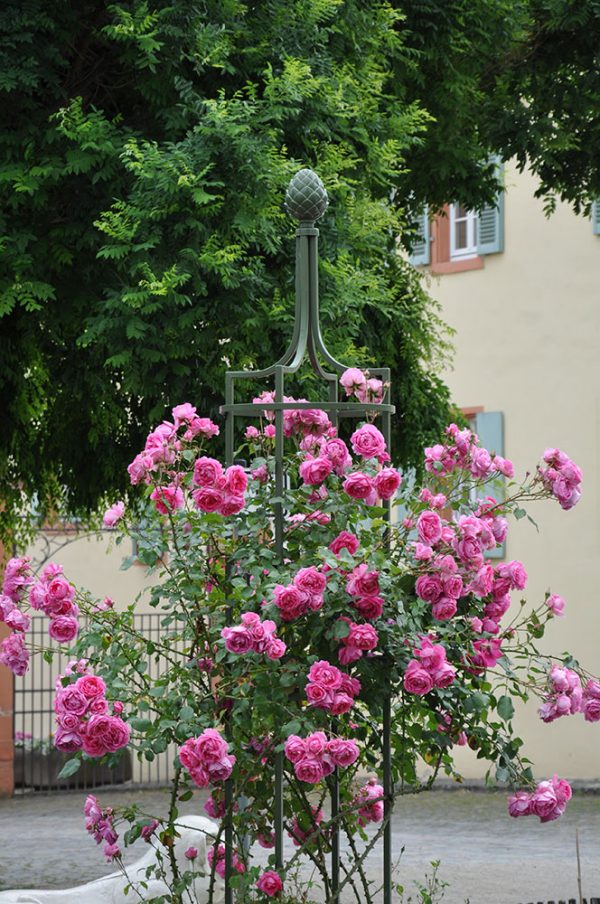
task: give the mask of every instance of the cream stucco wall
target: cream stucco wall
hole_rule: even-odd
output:
[[[535,466],[545,446],[559,446],[584,469],[584,492],[579,506],[565,513],[554,503],[537,504],[529,509],[541,529],[539,535],[527,520],[514,524],[507,543],[507,557],[523,560],[530,576],[526,595],[537,603],[549,587],[567,599],[566,615],[552,623],[543,642],[544,649],[558,654],[568,649],[598,675],[600,671],[600,595],[598,587],[600,533],[599,441],[600,435],[600,236],[593,235],[590,221],[562,205],[550,219],[545,218],[541,203],[534,198],[535,182],[509,165],[506,171],[505,252],[485,257],[485,269],[431,278],[430,292],[441,304],[445,321],[456,330],[454,368],[444,375],[456,403],[462,407],[483,405],[487,411],[505,412],[505,454],[514,461],[518,475]],[[540,776],[557,772],[569,778],[594,779],[600,778],[600,729],[577,715],[544,725],[531,707],[518,713],[516,725]],[[460,765],[468,777],[480,776],[483,770],[470,751],[459,751]]]

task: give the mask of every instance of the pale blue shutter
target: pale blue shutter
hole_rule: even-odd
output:
[[[592,205],[591,213],[593,233],[600,236],[600,200],[595,200]]]
[[[479,211],[477,229],[478,251],[480,255],[502,252],[504,248],[504,189],[497,193],[495,205],[486,205]],[[500,179],[503,175],[503,165],[497,157],[497,171]]]
[[[481,412],[476,414],[475,421],[475,432],[479,435],[480,444],[490,452],[504,457],[504,420],[502,412]],[[490,495],[494,496],[498,502],[504,501],[505,495],[505,478],[499,478],[490,484]],[[503,558],[505,554],[505,544],[485,553],[486,557],[493,558]]]
[[[426,205],[416,218],[417,232],[410,257],[411,263],[416,266],[421,265],[426,265],[430,263],[430,229],[428,208]]]

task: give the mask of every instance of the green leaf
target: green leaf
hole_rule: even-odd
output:
[[[507,695],[502,695],[498,701],[496,709],[500,717],[505,721],[509,721],[514,716],[514,706],[511,697]]]
[[[75,758],[67,761],[62,768],[58,774],[57,778],[61,779],[63,778],[67,778],[73,775],[80,769],[81,765],[81,758]]]

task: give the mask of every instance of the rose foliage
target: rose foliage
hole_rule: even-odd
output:
[[[600,683],[571,657],[551,661],[537,650],[547,621],[564,613],[564,600],[555,594],[525,606],[526,569],[518,560],[494,563],[485,555],[505,541],[511,516],[522,518],[528,501],[551,497],[567,511],[580,499],[581,471],[560,449],[546,449],[537,468],[520,484],[511,462],[481,447],[474,433],[450,424],[441,443],[425,449],[426,486],[411,489],[391,463],[376,417],[340,436],[320,408],[285,410],[287,490],[275,497],[272,393],[256,398],[256,420],[247,427],[240,449],[250,466],[224,465],[210,453],[220,428],[185,402],[151,434],[129,468],[130,482],[145,497],[145,514],[133,529],[123,502],[110,506],[105,523],[137,539],[139,558],[157,571],[150,604],[163,614],[161,640],[149,640],[133,627],[134,604],[120,612],[74,588],[55,565],[35,580],[26,559],[13,559],[6,570],[0,614],[13,631],[3,643],[2,662],[21,675],[28,667],[26,603],[48,615],[51,637],[72,645],[75,658],[57,684],[55,744],[73,755],[66,768],[74,772],[82,759],[104,757],[112,763],[127,744],[148,762],[175,742],[171,802],[168,815],[103,807],[91,796],[86,805],[86,825],[109,859],[120,861],[122,844],[159,839],[167,851],[174,840],[178,801],[190,799],[196,788],[204,789],[206,814],[218,820],[226,815],[225,782],[231,782],[234,833],[233,880],[243,901],[293,900],[292,875],[303,858],[312,862],[328,900],[331,890],[327,870],[333,824],[327,804],[328,788],[336,771],[342,795],[337,823],[349,840],[342,882],[360,903],[374,902],[377,896],[361,865],[385,826],[380,724],[384,699],[392,695],[393,797],[429,786],[441,772],[457,778],[452,748],[466,743],[490,764],[489,779],[510,785],[509,814],[553,821],[564,812],[572,790],[556,775],[537,784],[511,724],[515,700],[540,697],[540,717],[547,722],[566,716],[600,722]],[[252,850],[274,847],[274,766],[282,752],[285,772],[285,829],[294,845],[282,870],[272,856],[265,870],[253,864]],[[156,871],[171,872],[172,901],[181,901],[195,880],[195,848],[188,849],[185,871],[159,861]],[[383,386],[354,368],[341,381],[348,398],[381,400]],[[225,871],[223,822],[209,848],[211,898]],[[283,560],[274,544],[274,505],[283,505],[285,528]],[[148,677],[148,662],[155,656],[167,663],[158,680]]]

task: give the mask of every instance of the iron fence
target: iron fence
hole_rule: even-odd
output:
[[[132,786],[156,786],[167,785],[172,777],[176,745],[171,745],[162,753],[156,754],[153,761],[139,760],[129,750],[122,758],[118,767],[113,769],[97,763],[89,762],[70,778],[58,779],[58,775],[69,754],[64,754],[54,748],[52,737],[55,729],[54,707],[54,688],[56,680],[72,656],[48,636],[48,620],[42,616],[33,616],[30,635],[33,649],[51,649],[55,653],[51,664],[38,654],[32,657],[29,671],[20,681],[15,683],[14,706],[15,757],[14,766],[16,795],[44,792],[48,793],[71,788],[87,789],[109,784],[114,785],[127,783]],[[160,640],[162,614],[153,612],[136,614],[133,627],[149,640]],[[166,668],[166,661],[154,654],[148,658],[148,676],[157,678]]]

